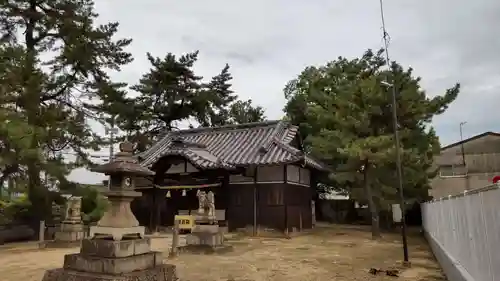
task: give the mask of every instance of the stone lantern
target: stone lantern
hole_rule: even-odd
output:
[[[152,171],[139,165],[132,156],[133,146],[131,143],[122,143],[120,146],[120,152],[116,154],[115,161],[97,167],[92,171],[103,173],[110,176],[111,181],[109,191],[103,192],[110,202],[110,206],[97,225],[90,228],[90,237],[110,237],[117,242],[125,237],[144,238],[145,227],[140,225],[131,210],[130,204],[135,197],[141,196],[140,192],[135,191],[135,182],[137,176],[150,176],[155,174]]]
[[[133,145],[129,143],[122,143],[114,161],[97,167],[93,171],[100,172],[110,176],[111,180],[110,189],[104,193],[108,198],[110,205],[108,209],[96,226],[91,227],[89,238],[81,241],[80,253],[65,255],[63,268],[50,270],[45,273],[43,281],[60,281],[64,280],[85,281],[147,281],[177,281],[175,265],[163,264],[162,254],[151,250],[150,238],[144,238],[144,227],[140,226],[130,208],[130,202],[142,194],[134,190],[136,176],[154,175],[155,173],[139,165],[133,156]]]

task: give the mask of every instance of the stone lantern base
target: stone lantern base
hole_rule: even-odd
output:
[[[78,246],[84,237],[84,230],[82,222],[70,222],[64,221],[55,232],[54,236],[54,240],[48,243],[48,246],[55,247],[73,247]]]
[[[160,252],[155,252],[150,250],[150,239],[146,238],[141,239],[123,240],[119,241],[96,239],[84,239],[81,244],[80,253],[65,255],[63,268],[51,270],[47,270],[42,280],[45,281],[152,281],[177,281],[176,269],[175,265],[163,264],[163,259]]]

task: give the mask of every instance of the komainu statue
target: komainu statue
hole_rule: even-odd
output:
[[[214,217],[215,215],[215,196],[214,194],[211,190],[207,193],[204,191],[197,190],[197,195],[199,203],[198,214],[200,215],[204,215],[210,217]]]
[[[208,216],[211,217],[215,217],[215,196],[213,192],[211,191],[209,191],[206,197],[206,203],[208,210]]]
[[[198,198],[199,203],[198,214],[203,215],[205,213],[206,197],[206,193],[207,192],[198,190],[196,195]]]

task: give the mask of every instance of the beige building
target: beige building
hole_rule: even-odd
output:
[[[444,147],[442,147],[440,155],[436,157],[436,163],[439,169],[438,175],[432,180],[430,194],[435,198],[439,198],[458,194],[464,191],[483,187],[492,184],[492,180],[494,176],[500,175],[500,133],[487,132]]]

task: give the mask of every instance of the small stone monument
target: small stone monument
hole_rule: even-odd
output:
[[[65,255],[63,268],[46,271],[42,281],[177,281],[175,265],[164,264],[161,253],[150,251],[150,239],[144,237],[144,227],[140,226],[130,208],[130,201],[142,194],[134,190],[136,176],[155,175],[152,171],[139,165],[132,156],[133,145],[129,143],[121,143],[120,151],[113,162],[99,166],[93,170],[110,176],[111,180],[110,190],[105,192],[111,205],[96,226],[91,227],[89,238],[82,240],[80,253]]]
[[[81,197],[72,196],[67,199],[65,212],[64,219],[60,225],[60,227],[55,233],[54,241],[51,245],[58,246],[67,246],[69,247],[78,246],[84,237],[83,225],[81,217]]]
[[[61,205],[58,204],[54,202],[52,202],[51,210],[52,220],[52,224],[57,225],[59,225],[62,221],[62,220],[61,213],[62,215],[61,209]]]
[[[198,190],[197,195],[199,203],[198,211],[194,218],[195,224],[190,234],[187,235],[186,240],[186,246],[182,247],[181,250],[187,250],[193,252],[216,253],[224,252],[232,249],[232,246],[225,245],[224,240],[224,235],[219,227],[215,213],[215,194],[211,191],[207,192]]]
[[[51,220],[46,223],[47,230],[47,234],[48,236],[46,238],[53,240],[57,231],[60,230],[61,226],[62,218],[61,213],[62,215],[61,209],[62,209],[61,205],[57,204],[56,202],[52,202],[51,209]]]

